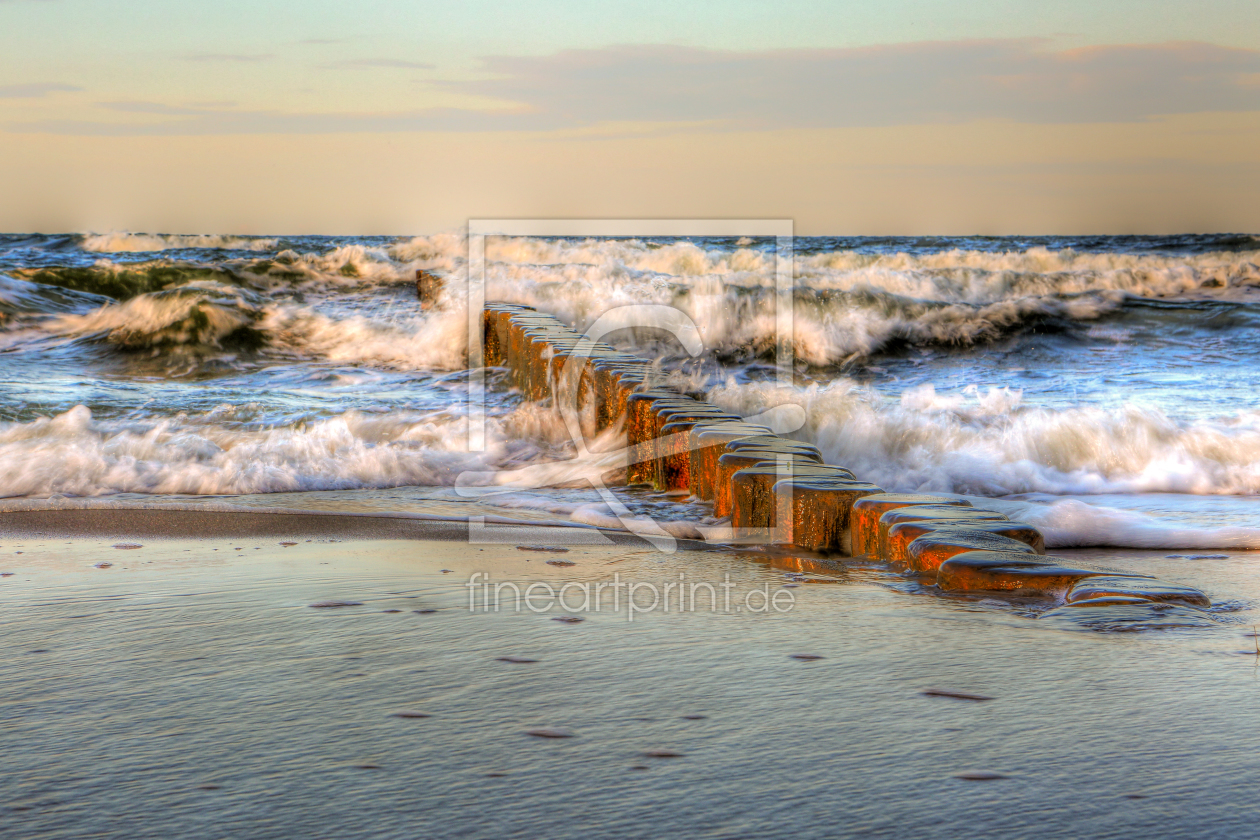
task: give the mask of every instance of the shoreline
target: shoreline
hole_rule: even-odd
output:
[[[154,539],[198,539],[222,537],[270,537],[301,536],[370,540],[420,540],[469,542],[476,527],[477,541],[548,543],[571,545],[612,545],[651,546],[650,542],[632,533],[559,520],[520,520],[499,516],[456,517],[432,514],[390,512],[340,512],[275,508],[246,508],[228,504],[174,503],[61,499],[55,500],[7,500],[0,502],[0,536],[30,538],[63,536],[89,538],[112,536]],[[679,549],[721,551],[728,547],[681,539],[677,543]]]

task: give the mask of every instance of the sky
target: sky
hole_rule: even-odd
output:
[[[479,2],[227,0],[0,0],[0,231],[144,230],[164,232],[414,234],[454,229],[471,217],[791,218],[800,234],[993,234],[1260,231],[1260,4],[1252,0],[1041,0],[689,2]]]

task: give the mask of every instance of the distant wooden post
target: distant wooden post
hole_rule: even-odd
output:
[[[438,299],[444,287],[445,279],[424,270],[416,270],[416,283],[417,293],[422,309],[429,309],[436,305]]]

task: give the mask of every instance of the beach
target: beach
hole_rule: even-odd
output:
[[[461,237],[193,237],[123,235],[4,238],[0,284],[0,636],[6,647],[0,837],[251,837],[915,837],[1246,836],[1260,737],[1252,736],[1260,586],[1250,573],[1260,538],[1256,372],[1242,361],[1254,339],[1254,237],[923,239],[800,238],[795,265],[793,367],[781,377],[773,361],[773,243],[739,239],[506,239],[487,246],[487,292],[522,314],[514,341],[537,329],[536,353],[514,348],[483,371],[467,368],[468,312],[459,293],[466,243]],[[802,480],[906,495],[995,533],[1043,567],[1145,594],[1072,606],[1067,585],[1032,592],[949,587],[936,567],[914,573],[891,543],[852,557],[847,512],[794,545],[739,543],[733,473],[721,514],[715,488],[634,473],[615,450],[686,415],[718,466],[742,436],[777,433],[764,452],[795,453]],[[702,347],[695,357],[646,330],[614,329],[600,351],[628,407],[576,437],[532,370],[617,306],[661,305],[694,320]],[[421,309],[415,274],[443,281]]]
[[[189,525],[174,512],[156,513],[133,534],[123,512],[104,538],[79,536],[62,511],[0,544],[0,622],[7,663],[0,675],[7,771],[0,780],[1,836],[256,837],[436,837],[585,836],[598,824],[601,836],[924,836],[1095,837],[1245,835],[1255,818],[1249,793],[1258,760],[1255,639],[1247,638],[1259,587],[1239,570],[1247,556],[1191,561],[1112,551],[1107,562],[1195,585],[1228,606],[1217,627],[1173,632],[1099,633],[1036,618],[1001,600],[936,596],[887,569],[854,560],[795,572],[792,561],[752,551],[657,551],[641,545],[572,545],[562,553],[433,538],[431,522],[407,538],[368,539],[334,515],[309,531],[269,526],[225,538],[152,536],[164,517],[172,531]],[[756,588],[792,594],[788,610],[611,610],[470,610],[470,579],[478,572],[496,582],[592,583],[613,577],[661,586],[676,579],[732,582],[736,600]],[[925,694],[933,690],[982,696],[982,700]]]
[[[1260,3],[1231,0],[1091,3],[764,2],[308,3],[182,4],[0,1],[0,411],[0,840],[1251,840],[1260,829],[1260,248]]]

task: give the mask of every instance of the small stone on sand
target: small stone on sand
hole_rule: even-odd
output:
[[[573,561],[553,559],[545,561],[547,564],[555,566],[572,566],[576,565]]]
[[[312,608],[336,608],[356,606],[362,605],[362,602],[335,600],[330,600],[312,603],[308,606]]]
[[[503,656],[497,658],[497,661],[520,664],[526,664],[535,663],[538,661],[531,658],[515,656]]]
[[[578,623],[584,621],[583,617],[571,615],[565,615],[563,616],[557,616],[552,618],[552,620],[564,623]]]
[[[453,573],[454,570],[447,569],[443,569],[439,571],[442,573],[445,574]]]
[[[652,749],[643,751],[643,756],[654,758],[672,758],[681,757],[685,754],[676,751],[665,749]]]
[[[413,613],[418,614],[432,614],[438,611],[434,609],[422,609],[420,610],[414,610]]]
[[[969,771],[954,775],[956,779],[972,781],[983,781],[1004,779],[1009,777],[999,773],[988,771]]]
[[[94,565],[95,568],[103,569],[112,567],[113,564],[105,561],[102,561],[95,564]]]
[[[391,716],[394,717],[408,719],[419,719],[428,718],[432,716],[431,714],[422,711],[410,710],[404,710],[392,714]]]
[[[940,689],[928,689],[920,692],[922,696],[945,697],[980,702],[992,700],[992,697],[984,695],[959,691]]]
[[[575,733],[567,729],[543,727],[530,729],[525,730],[525,734],[541,738],[558,739],[574,737]]]
[[[523,551],[562,553],[569,552],[568,548],[557,546],[535,545],[521,545],[516,549]]]
[[[130,550],[139,549],[143,547],[141,544],[127,543],[121,543],[119,544],[115,544],[112,548],[123,550]]]
[[[0,572],[0,577],[7,577],[12,576],[16,573],[10,572]]]
[[[823,659],[825,657],[815,654],[799,653],[801,654],[791,654],[789,658],[806,661],[811,661]]]
[[[284,542],[280,542],[279,545],[288,547],[289,546],[293,546],[298,544],[295,542],[286,541]]]

